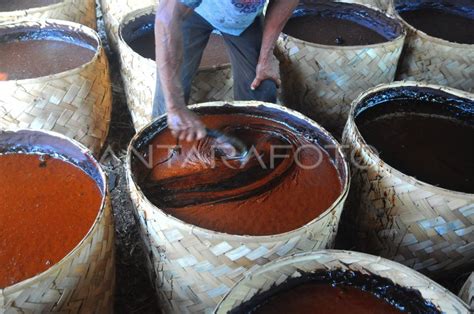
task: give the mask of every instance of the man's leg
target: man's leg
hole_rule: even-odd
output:
[[[192,82],[199,67],[203,53],[213,29],[211,25],[196,13],[192,12],[186,19],[183,24],[183,60],[181,72],[182,83],[186,102],[188,102],[190,95]],[[155,98],[153,107],[152,116],[154,118],[166,113],[166,106],[160,81],[158,75],[157,76],[155,94]]]
[[[276,84],[271,80],[264,80],[256,90],[251,91],[251,85],[256,75],[256,69],[258,62],[262,42],[263,30],[262,24],[260,18],[257,18],[255,22],[244,32],[239,36],[235,36],[224,34],[224,38],[229,50],[232,66],[234,82],[234,96],[235,100],[254,100],[275,103],[277,91]]]

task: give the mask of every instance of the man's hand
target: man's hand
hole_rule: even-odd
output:
[[[268,79],[273,80],[276,84],[278,88],[281,84],[278,61],[274,55],[274,49],[278,38],[286,23],[299,3],[299,0],[273,0],[269,2],[266,14],[259,60],[256,71],[256,77],[251,85],[251,89],[254,90],[260,86],[261,82]]]
[[[276,84],[278,89],[280,87],[281,83],[279,64],[279,62],[275,56],[272,53],[269,59],[264,60],[260,60],[257,66],[256,71],[256,77],[251,85],[251,89],[253,90],[257,89],[260,85],[262,81],[267,80],[273,80]]]
[[[173,135],[181,140],[185,140],[189,142],[196,140],[200,140],[206,136],[206,131],[204,126],[198,116],[186,107],[177,107],[179,108],[168,109],[168,126],[171,130]]]
[[[0,81],[4,81],[8,80],[8,74],[6,73],[0,72]]]

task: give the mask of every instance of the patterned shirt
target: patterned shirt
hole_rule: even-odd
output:
[[[194,9],[196,13],[205,19],[214,27],[221,32],[237,36],[239,35],[253,23],[258,16],[262,14],[266,0],[179,0],[185,5]]]

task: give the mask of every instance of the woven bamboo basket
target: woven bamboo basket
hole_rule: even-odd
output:
[[[443,313],[469,313],[466,305],[461,300],[444,288],[417,272],[397,263],[375,256],[349,251],[323,250],[321,251],[297,254],[274,261],[248,274],[239,282],[234,287],[225,297],[214,312],[220,314],[228,313],[253,297],[274,287],[291,278],[299,277],[304,273],[312,273],[316,271],[327,270],[357,271],[364,274],[375,275],[388,279],[402,287],[418,291],[424,299],[431,302]]]
[[[150,130],[166,122],[166,116],[163,116],[143,129],[134,137],[129,148],[126,164],[127,177],[131,195],[152,262],[151,266],[155,274],[154,279],[162,310],[166,312],[200,312],[212,310],[234,283],[241,278],[248,270],[255,269],[281,256],[316,249],[332,247],[337,230],[340,216],[349,190],[348,167],[337,142],[314,122],[300,114],[281,106],[256,102],[235,102],[232,107],[232,111],[245,113],[257,111],[266,117],[294,117],[298,119],[298,125],[310,130],[316,130],[322,146],[331,145],[335,148],[330,154],[338,168],[344,182],[342,194],[329,209],[306,225],[291,232],[270,236],[249,236],[233,235],[211,231],[184,222],[175,218],[153,205],[145,196],[135,181],[132,171],[132,154],[150,138]],[[224,103],[217,102],[191,106],[196,111],[212,108],[224,110]]]
[[[360,10],[367,13],[367,18],[384,23],[391,32],[390,39],[383,43],[364,46],[335,46],[323,45],[306,42],[283,33],[278,40],[277,54],[281,62],[282,82],[282,95],[284,103],[316,120],[329,130],[338,135],[342,132],[350,107],[350,103],[362,92],[381,83],[389,83],[394,79],[398,61],[402,51],[405,34],[399,22],[382,13],[361,5],[342,3],[313,4],[300,5],[297,10],[317,10],[347,10],[356,6]],[[296,16],[300,11],[296,11]]]
[[[385,163],[365,141],[359,131],[355,121],[356,114],[362,111],[367,101],[384,91],[410,87],[415,88],[423,88],[423,93],[429,95],[434,92],[441,93],[441,97],[457,97],[473,102],[474,95],[453,89],[413,82],[396,82],[388,85],[382,85],[368,91],[355,100],[343,136],[343,141],[350,149],[353,162],[352,168],[353,190],[357,200],[348,212],[348,224],[356,226],[355,245],[357,249],[394,260],[434,277],[453,273],[464,268],[468,269],[474,267],[474,195],[449,190],[428,184],[407,175]],[[413,97],[418,92],[413,92],[393,97]]]
[[[413,5],[417,3],[409,0],[393,0],[392,7],[393,14],[402,22],[407,30],[407,36],[404,49],[397,74],[397,79],[404,80],[422,81],[428,83],[452,87],[470,92],[474,92],[474,45],[455,43],[428,35],[422,31],[415,28],[409,24],[399,15],[398,10],[407,4]],[[447,3],[451,3],[455,6],[461,6],[464,2],[474,13],[474,7],[473,3],[469,1],[448,0]]]
[[[10,128],[14,127],[51,130],[65,135],[77,140],[88,147],[97,155],[100,151],[106,139],[109,129],[112,101],[111,86],[109,74],[108,62],[97,33],[91,29],[75,23],[55,20],[13,23],[0,26],[0,38],[7,34],[13,34],[18,31],[27,31],[39,29],[46,30],[54,30],[64,35],[69,36],[96,48],[96,54],[90,61],[77,68],[56,74],[35,78],[18,80],[0,81],[0,128]]]
[[[130,13],[135,11],[141,9],[155,5],[158,3],[158,0],[100,0],[103,15],[107,34],[109,42],[116,51],[119,39],[119,30],[120,24],[123,18]]]
[[[471,311],[474,311],[474,271],[463,286],[460,292],[459,297],[467,303],[470,307]]]
[[[48,19],[53,19],[64,20],[78,23],[96,29],[96,5],[95,0],[59,0],[54,3],[48,5],[36,7],[24,10],[20,10],[5,12],[0,12],[0,24],[5,23],[9,23],[29,20]]]
[[[149,7],[144,9],[135,11],[125,17],[121,26],[118,46],[120,51],[121,61],[121,71],[128,103],[136,131],[151,121],[152,107],[155,89],[156,71],[156,65],[153,60],[142,57],[132,49],[126,42],[134,36],[132,32],[138,25],[151,24],[154,20],[154,7]],[[233,99],[233,84],[232,73],[230,63],[218,66],[206,68],[200,68],[194,80],[189,103],[192,104],[213,101],[229,101]]]
[[[0,290],[0,313],[48,313],[52,312],[71,313],[112,313],[115,278],[114,250],[114,230],[111,210],[107,188],[107,179],[99,164],[84,146],[57,133],[45,131],[38,131],[18,129],[14,131],[4,130],[0,132],[0,153],[21,151],[23,153],[28,152],[53,154],[62,156],[72,163],[82,169],[94,179],[103,194],[102,206],[92,227],[80,243],[66,257],[41,274]]]

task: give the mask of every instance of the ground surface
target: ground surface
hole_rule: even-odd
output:
[[[113,108],[111,125],[104,154],[101,158],[101,162],[108,174],[110,183],[109,187],[115,221],[116,241],[116,274],[115,313],[122,314],[145,313],[160,313],[156,300],[156,296],[149,278],[145,262],[145,253],[142,246],[137,222],[133,214],[133,206],[129,196],[124,170],[123,163],[128,145],[135,132],[126,103],[120,72],[118,56],[109,49],[100,12],[98,12],[99,31],[109,58],[113,92]]]

